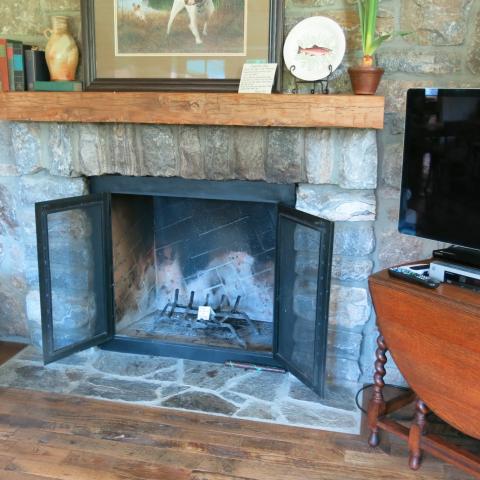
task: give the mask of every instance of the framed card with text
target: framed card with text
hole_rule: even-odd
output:
[[[274,90],[281,91],[281,59],[283,36],[283,0],[82,0],[82,13],[84,78],[86,90],[105,91],[237,91],[243,65],[247,63],[278,63],[279,67]]]

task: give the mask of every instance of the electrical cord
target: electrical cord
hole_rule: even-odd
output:
[[[362,413],[367,414],[367,411],[360,406],[359,399],[360,394],[365,391],[365,390],[374,386],[373,382],[372,384],[367,384],[358,390],[355,396],[355,403],[357,407]],[[399,386],[391,384],[385,384],[384,386],[406,391],[410,390],[410,388],[408,387]]]

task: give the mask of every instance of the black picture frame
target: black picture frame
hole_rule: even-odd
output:
[[[96,71],[95,0],[81,0],[82,35],[83,49],[83,78],[85,91],[147,91],[222,92],[238,92],[240,79],[194,79],[150,78],[146,79],[140,78],[98,78]],[[284,0],[269,0],[270,4],[269,27],[269,62],[278,64],[277,72],[273,88],[273,92],[281,92],[282,88],[283,56]]]

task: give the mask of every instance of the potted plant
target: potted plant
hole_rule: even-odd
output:
[[[374,54],[378,47],[386,40],[391,37],[391,34],[377,35],[376,28],[379,0],[357,0],[358,6],[362,42],[363,56],[361,65],[349,68],[348,70],[351,80],[353,90],[355,94],[368,94],[373,95],[376,91],[381,78],[384,72],[382,68],[374,66]]]

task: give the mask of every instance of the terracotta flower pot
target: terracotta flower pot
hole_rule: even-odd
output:
[[[376,92],[382,76],[384,72],[384,69],[377,67],[369,67],[360,66],[356,67],[352,67],[348,69],[354,93],[361,95],[374,95]]]

